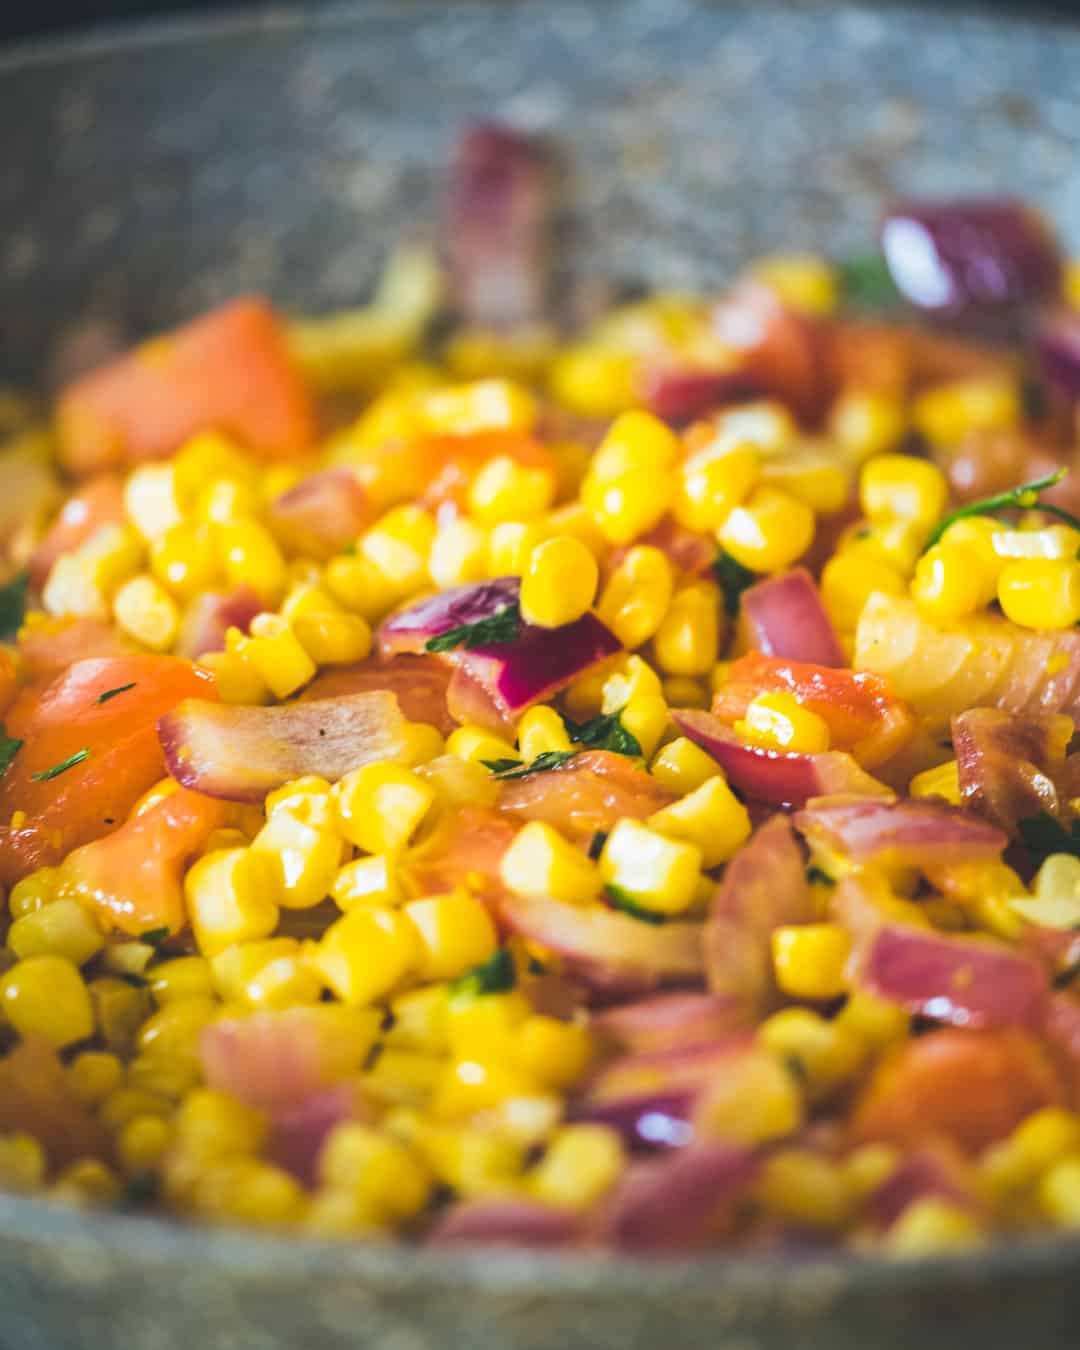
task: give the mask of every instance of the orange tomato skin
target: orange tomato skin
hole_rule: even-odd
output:
[[[199,430],[214,429],[236,438],[244,447],[270,460],[305,454],[315,439],[315,414],[311,396],[290,353],[284,327],[267,303],[259,298],[242,298],[231,302],[166,335],[132,351],[76,380],[62,395],[57,415],[61,458],[74,473],[84,475],[137,461],[168,456]]]
[[[433,467],[433,471],[421,494],[422,504],[433,510],[452,508],[460,511],[465,508],[469,486],[483,464],[496,457],[505,456],[524,466],[546,470],[554,480],[557,476],[554,456],[541,444],[527,435],[513,432],[490,432],[456,436],[450,435],[431,438],[423,443],[424,453]]]
[[[610,830],[620,818],[644,819],[671,803],[673,798],[661,788],[651,776],[623,755],[608,751],[590,750],[581,753],[553,770],[505,782],[499,803],[500,809],[534,820],[541,820],[568,834],[586,838],[601,830]]]
[[[105,525],[125,523],[126,517],[121,480],[114,474],[103,474],[88,481],[68,497],[59,513],[33,553],[29,565],[31,583],[37,590],[43,586],[57,558],[76,549]]]
[[[207,672],[174,657],[142,655],[79,661],[45,685],[31,685],[18,693],[4,720],[7,734],[24,742],[0,781],[0,881],[8,885],[40,866],[58,863],[69,851],[114,829],[127,815],[137,798],[165,774],[165,764],[156,729],[157,719],[185,697],[215,698],[213,679]],[[49,770],[83,749],[90,753],[81,761],[51,779],[35,780],[33,775]],[[130,684],[135,687],[100,703],[102,693]]]
[[[19,653],[26,678],[39,685],[66,670],[77,661],[94,658],[116,658],[133,655],[138,651],[133,642],[124,637],[114,625],[98,619],[42,618],[23,630],[19,637]]]
[[[212,831],[223,826],[229,818],[229,804],[180,788],[125,823],[108,836],[93,841],[72,852],[61,865],[57,894],[76,899],[91,908],[104,928],[116,928],[134,937],[164,927],[174,934],[186,926],[187,918],[182,887],[184,865],[204,844]]]
[[[517,832],[520,824],[490,808],[465,805],[445,812],[429,835],[409,851],[402,866],[405,887],[410,894],[417,897],[442,893],[462,884],[485,900],[496,900],[504,893],[499,871],[502,859]]]

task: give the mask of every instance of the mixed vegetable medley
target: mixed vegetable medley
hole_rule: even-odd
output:
[[[0,492],[0,712],[0,1185],[56,1200],[333,1237],[657,1251],[854,1249],[906,1256],[975,1246],[998,1235],[1080,1227],[1080,754],[1070,754],[1080,710],[1080,375],[1080,276],[1041,217],[1017,201],[898,202],[865,259],[777,255],[756,261],[721,295],[654,294],[629,300],[580,286],[571,308],[552,293],[549,246],[556,179],[546,147],[510,129],[484,125],[461,137],[449,174],[441,250],[398,249],[370,306],[296,321],[249,297],[70,375],[47,413],[5,394]]]

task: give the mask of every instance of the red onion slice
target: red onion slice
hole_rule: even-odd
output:
[[[224,651],[227,630],[234,626],[246,634],[252,621],[265,607],[259,597],[251,588],[245,586],[228,593],[204,592],[193,601],[185,614],[175,646],[175,654],[193,660],[205,654]]]
[[[626,1148],[633,1152],[655,1152],[686,1148],[693,1143],[695,1136],[692,1115],[697,1092],[686,1088],[657,1093],[632,1095],[594,1101],[590,1099],[574,1104],[569,1110],[569,1118],[575,1122],[605,1125],[618,1133]]]
[[[269,1158],[310,1188],[316,1184],[318,1158],[326,1139],[338,1124],[363,1117],[356,1086],[346,1083],[339,1083],[316,1092],[273,1113],[267,1150]]]
[[[906,799],[891,801],[862,797],[812,802],[795,816],[795,825],[811,845],[842,853],[856,862],[929,868],[957,863],[993,861],[999,858],[1007,843],[1007,835],[989,823],[940,801]]]
[[[658,417],[675,426],[683,426],[720,406],[753,399],[761,393],[760,385],[747,373],[738,369],[721,371],[683,367],[648,366],[642,374],[640,396],[645,406]]]
[[[754,1020],[747,1003],[734,994],[678,992],[657,995],[609,1008],[596,1014],[590,1022],[593,1030],[632,1054],[663,1052],[714,1042],[731,1034],[749,1029]]]
[[[759,582],[742,593],[741,611],[749,627],[752,645],[765,655],[831,667],[842,667],[847,665],[832,625],[824,609],[816,583],[803,567]]]
[[[1047,382],[1067,398],[1074,400],[1080,398],[1080,314],[1073,310],[1059,309],[1047,313],[1040,317],[1035,330],[1035,348],[1040,367]]]
[[[404,654],[385,661],[372,660],[329,669],[318,675],[299,697],[304,702],[375,691],[386,691],[395,696],[405,719],[435,726],[444,736],[449,735],[456,725],[447,708],[448,688],[453,672],[440,657]]]
[[[508,607],[518,603],[520,591],[520,577],[508,576],[484,582],[448,588],[415,603],[389,617],[381,626],[378,637],[380,651],[385,657],[400,652],[422,652],[428,641],[455,628],[473,625],[491,618]]]
[[[999,709],[975,708],[952,718],[952,739],[957,761],[961,797],[966,805],[1010,833],[1015,831],[1020,821],[1047,813],[1058,818],[1062,806],[1051,770],[1061,771],[1073,727],[1069,718],[1022,718]]]
[[[354,474],[343,468],[331,468],[312,474],[273,499],[267,510],[267,522],[277,538],[292,553],[320,559],[329,558],[349,545],[372,521],[375,514],[366,492]]]
[[[889,1228],[914,1203],[929,1198],[944,1200],[952,1205],[971,1210],[982,1209],[973,1190],[976,1180],[969,1163],[959,1152],[939,1140],[923,1145],[903,1159],[891,1176],[874,1191],[868,1199],[865,1212],[870,1221],[883,1230]]]

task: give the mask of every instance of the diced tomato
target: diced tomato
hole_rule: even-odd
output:
[[[291,354],[283,325],[265,301],[258,298],[237,299],[164,336],[150,341],[74,382],[60,398],[58,417],[61,456],[72,471],[83,476],[111,466],[170,455],[198,430],[215,429],[236,438],[243,446],[268,458],[292,457],[307,451],[314,441],[315,417],[312,399]]]
[[[554,480],[557,475],[556,464],[549,450],[531,437],[515,432],[493,432],[456,436],[435,437],[425,443],[426,451],[438,467],[421,492],[421,502],[433,511],[450,506],[460,510],[464,509],[469,488],[479,469],[492,458],[506,456],[525,466],[547,470]]]
[[[406,889],[418,897],[443,893],[461,885],[488,899],[497,899],[503,891],[500,875],[502,858],[519,828],[511,819],[487,808],[465,805],[444,813],[430,834],[407,853],[401,869]]]
[[[910,383],[912,372],[912,338],[909,331],[896,326],[866,321],[846,321],[832,325],[829,336],[829,357],[834,379],[838,387],[905,396]]]
[[[31,1135],[44,1147],[51,1171],[82,1158],[109,1159],[111,1152],[108,1134],[83,1103],[72,1094],[65,1069],[52,1047],[40,1036],[27,1036],[0,1061],[0,1134],[23,1131]]]
[[[804,707],[822,717],[828,724],[834,748],[849,750],[864,767],[874,767],[886,761],[909,741],[917,725],[910,706],[894,694],[888,680],[878,675],[766,657],[755,650],[731,664],[728,680],[716,692],[712,712],[729,725],[744,717],[749,703],[761,693],[789,691]]]
[[[70,496],[35,550],[29,562],[30,579],[34,587],[40,589],[44,584],[57,558],[76,549],[106,525],[123,523],[126,518],[121,480],[115,475],[105,474],[88,481]]]
[[[854,1108],[853,1131],[858,1139],[884,1141],[906,1146],[934,1136],[942,1136],[974,1153],[1008,1134],[1027,1114],[1046,1106],[1063,1103],[1063,1086],[1044,1048],[1029,1034],[1013,1028],[1000,1031],[941,1030],[910,1040],[880,1065]]]
[[[449,715],[446,699],[447,688],[453,673],[452,667],[436,656],[402,654],[384,662],[372,660],[328,670],[314,679],[301,696],[304,700],[330,698],[348,694],[380,690],[395,694],[402,712],[409,721],[433,724],[445,737],[457,724]]]
[[[227,823],[229,804],[185,789],[176,789],[102,839],[97,839],[72,852],[62,863],[58,880],[58,895],[74,898],[93,909],[102,924],[135,936],[164,927],[174,934],[185,926],[187,919],[181,880],[186,863],[201,848],[212,831]]]
[[[10,651],[4,648],[0,648],[0,716],[4,713],[10,705],[15,695],[17,682],[16,675],[15,661]]]
[[[548,823],[568,833],[584,838],[597,832],[609,830],[623,817],[643,819],[666,806],[672,801],[651,776],[623,755],[608,751],[585,751],[554,769],[506,782],[499,804],[500,809]]]
[[[0,881],[10,884],[37,867],[57,863],[69,850],[109,832],[122,822],[140,795],[166,773],[156,728],[157,719],[185,697],[215,698],[212,676],[188,662],[165,656],[141,655],[78,661],[49,684],[26,687],[17,696],[5,719],[6,733],[25,742],[0,780]],[[87,756],[51,778],[35,780],[34,776],[55,768],[85,749]],[[128,685],[134,686],[101,702],[101,695]]]
[[[136,647],[111,624],[95,619],[46,618],[42,616],[20,634],[19,651],[25,673],[33,680],[39,683],[58,674],[79,660],[94,658],[117,658],[136,654]]]

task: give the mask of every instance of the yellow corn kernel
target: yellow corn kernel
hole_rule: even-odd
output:
[[[1007,1138],[993,1145],[984,1153],[979,1162],[980,1179],[991,1196],[998,1200],[1035,1184],[1048,1170],[1067,1157],[1080,1151],[1080,1115],[1057,1107],[1047,1107],[1032,1114],[1019,1124]]]
[[[417,1109],[427,1109],[444,1071],[445,1060],[441,1057],[423,1053],[384,1047],[380,1052],[373,1066],[363,1075],[362,1082],[365,1092],[377,1103],[385,1107],[413,1107]]]
[[[228,525],[256,515],[259,507],[259,493],[252,483],[226,478],[216,478],[205,485],[200,492],[191,512],[192,520]]]
[[[519,987],[499,992],[479,994],[454,988],[448,997],[444,1019],[445,1047],[456,1060],[472,1060],[484,1063],[507,1064],[514,1060],[520,1031],[532,1013],[531,1003]]]
[[[201,654],[198,658],[198,663],[213,674],[219,698],[224,704],[256,706],[266,702],[270,699],[270,690],[256,668],[236,652],[218,651]]]
[[[593,455],[589,468],[590,476],[601,482],[616,482],[629,472],[644,470],[660,475],[669,469],[677,457],[680,448],[678,438],[665,423],[651,413],[636,410],[620,414],[613,422]]]
[[[1000,523],[988,517],[974,516],[954,521],[942,536],[942,543],[964,545],[974,550],[979,556],[983,572],[992,575],[995,581],[1003,565],[1003,558],[998,555],[994,543],[995,537],[1002,529]],[[1080,535],[1076,545],[1080,548]]]
[[[205,431],[195,435],[182,446],[173,460],[177,496],[182,507],[186,508],[192,504],[207,481],[215,478],[228,477],[243,481],[252,481],[257,472],[257,465],[230,438],[216,431]]]
[[[556,829],[542,821],[530,821],[520,829],[502,858],[500,874],[505,884],[517,894],[540,896],[548,895],[567,902],[584,904],[596,897],[603,882],[598,870],[585,853],[567,841]]]
[[[555,628],[574,623],[588,612],[596,593],[599,575],[598,566],[594,556],[584,544],[569,535],[547,539],[534,549],[522,579],[520,598],[521,613],[525,622],[547,628]]]
[[[765,573],[782,572],[806,552],[813,540],[815,528],[814,513],[807,505],[789,494],[769,485],[757,489],[747,502],[731,511],[717,535],[722,548],[750,571]]]
[[[365,619],[358,615],[336,612],[300,614],[291,621],[292,633],[306,654],[316,666],[347,664],[362,661],[370,654],[372,643],[371,629]]]
[[[333,819],[329,798],[332,783],[318,775],[310,774],[291,780],[267,794],[264,804],[266,817],[270,818],[280,811],[296,811],[307,808],[314,813],[310,816],[313,824],[326,825]]]
[[[599,345],[580,344],[562,350],[554,359],[548,375],[548,390],[555,402],[582,416],[602,418],[616,416],[637,402],[636,376],[639,360],[633,353]]]
[[[45,954],[22,959],[0,979],[0,1006],[10,1024],[21,1036],[40,1035],[57,1049],[84,1039],[94,1032],[94,1015],[90,996],[77,966],[61,956]]]
[[[234,848],[204,855],[192,865],[184,879],[185,899],[197,945],[204,956],[212,957],[234,943],[267,937],[278,924],[278,908],[272,887],[273,869],[265,855],[248,849]]]
[[[494,806],[498,798],[500,785],[492,776],[491,772],[479,762],[461,759],[452,754],[443,754],[429,760],[423,764],[416,766],[417,773],[433,787],[441,800],[452,805],[473,804],[483,806]]]
[[[181,602],[191,601],[218,582],[220,574],[218,561],[209,527],[185,523],[173,527],[153,542],[150,553],[150,569],[154,577]]]
[[[983,1235],[979,1222],[971,1212],[957,1204],[937,1197],[929,1196],[917,1200],[907,1207],[890,1228],[885,1239],[885,1246],[890,1255],[903,1258],[919,1258],[947,1251],[966,1251],[981,1244]]]
[[[844,971],[851,948],[850,938],[843,928],[834,923],[815,923],[803,925],[777,927],[772,934],[772,956],[776,982],[782,992],[794,998],[825,1000],[844,994],[847,987]]]
[[[749,837],[752,827],[746,807],[733,793],[722,775],[714,772],[707,780],[672,804],[651,815],[646,822],[650,828],[670,837],[695,844],[701,849],[704,867],[711,868],[729,860]]]
[[[861,558],[871,558],[880,563],[886,563],[906,576],[910,576],[923,549],[926,536],[926,526],[917,521],[881,516],[872,521],[853,524],[840,540],[838,551]]]
[[[1080,1227],[1080,1155],[1074,1154],[1052,1166],[1040,1182],[1038,1192],[1040,1207],[1045,1215],[1058,1226],[1070,1229]]]
[[[860,479],[860,503],[865,514],[872,519],[892,517],[929,527],[941,516],[947,500],[948,488],[943,471],[929,461],[902,454],[887,454],[874,457],[864,465]]]
[[[512,744],[484,728],[465,723],[450,734],[446,742],[446,751],[450,754],[468,762],[480,763],[502,759],[519,759],[518,751]]]
[[[114,1206],[120,1196],[121,1188],[119,1180],[111,1169],[98,1159],[84,1158],[68,1164],[56,1177],[49,1192],[50,1196],[72,1206]]]
[[[870,1143],[854,1148],[845,1160],[844,1171],[847,1181],[857,1200],[863,1200],[879,1189],[895,1172],[901,1161],[900,1151],[890,1145]]]
[[[734,1055],[722,1074],[714,1079],[700,1110],[699,1128],[703,1138],[717,1138],[748,1145],[760,1144],[794,1134],[803,1123],[804,1105],[795,1077],[769,1054],[751,1050],[743,1054]]]
[[[127,515],[144,539],[150,542],[160,537],[182,521],[182,509],[177,496],[175,466],[171,463],[151,463],[137,466],[128,477],[124,486],[124,506]]]
[[[420,393],[418,401],[426,428],[431,434],[469,435],[482,432],[501,431],[529,432],[535,424],[539,413],[537,401],[526,387],[508,380],[488,379],[457,386],[447,386]]]
[[[973,431],[1004,431],[1018,427],[1022,414],[1020,391],[1016,380],[1010,376],[983,376],[955,381],[932,388],[917,397],[912,407],[913,426],[935,447],[948,448],[956,445]]]
[[[1080,309],[1080,261],[1075,258],[1070,258],[1065,261],[1063,272],[1063,295],[1066,302],[1072,309]]]
[[[111,1133],[117,1133],[131,1120],[141,1115],[156,1115],[165,1119],[172,1113],[173,1103],[165,1097],[145,1089],[124,1085],[111,1093],[100,1106],[98,1117],[102,1125]]]
[[[583,503],[592,513],[598,527],[612,544],[621,545],[629,543],[655,526],[666,512],[674,494],[671,478],[652,469],[640,468],[627,471],[616,479],[604,479],[590,471],[582,485],[580,496]]]
[[[623,818],[618,821],[606,840],[600,859],[600,869],[604,882],[617,888],[643,907],[663,913],[679,913],[694,902],[703,861],[703,851],[697,844],[671,839],[633,819]]]
[[[419,722],[405,722],[402,731],[401,748],[393,755],[393,762],[409,768],[417,769],[434,759],[441,757],[445,749],[445,744],[441,733],[431,724]]]
[[[184,999],[208,998],[214,995],[213,973],[209,960],[203,957],[190,956],[174,958],[155,964],[150,976],[150,991],[158,1005]]]
[[[757,695],[747,707],[745,717],[735,723],[735,731],[752,744],[786,752],[819,753],[830,749],[830,735],[827,723],[818,715],[803,707],[793,695],[785,690]]]
[[[405,844],[420,825],[435,799],[434,788],[412,770],[390,763],[373,763],[352,771],[336,784],[333,793],[342,829],[347,839],[370,854],[391,852]]]
[[[932,619],[948,624],[968,617],[984,607],[994,598],[996,577],[984,568],[979,554],[967,545],[952,543],[938,543],[919,558],[910,588],[912,597],[922,612]]]
[[[386,513],[359,540],[359,553],[374,565],[395,597],[407,596],[426,586],[429,576],[427,562],[435,536],[436,522],[430,513],[415,505],[401,505]]]
[[[597,607],[597,614],[628,651],[638,649],[655,634],[668,610],[674,590],[675,577],[671,562],[660,549],[647,545],[639,545],[630,549],[614,570],[603,589]]]
[[[751,446],[764,456],[771,456],[789,448],[798,440],[799,428],[791,413],[783,404],[769,400],[741,404],[720,412],[711,418],[712,430],[710,447],[718,452],[740,446]]]
[[[404,905],[404,912],[414,925],[419,936],[420,955],[418,969],[419,978],[426,980],[446,980],[453,979],[490,958],[496,949],[498,941],[495,928],[486,906],[462,888],[450,893],[412,901]]]
[[[103,527],[75,551],[61,555],[53,565],[42,591],[42,604],[47,614],[105,620],[109,615],[109,598],[117,586],[138,569],[142,560],[142,541],[134,530],[127,526],[109,525]]]
[[[791,1148],[773,1154],[766,1162],[755,1192],[756,1199],[770,1213],[796,1223],[829,1229],[839,1227],[849,1220],[857,1198],[841,1164],[807,1149]]]
[[[121,585],[113,599],[113,614],[119,629],[153,651],[164,652],[173,646],[179,629],[180,615],[176,604],[170,595],[152,576],[144,574],[133,578]]]
[[[149,1093],[174,1103],[178,1102],[202,1080],[201,1064],[197,1056],[165,1057],[159,1054],[143,1054],[137,1056],[128,1063],[125,1080],[128,1087]]]
[[[584,545],[599,562],[608,552],[608,542],[587,507],[578,499],[566,502],[549,513],[544,520],[544,526],[548,537],[565,536],[574,538]],[[589,457],[588,452],[583,450],[581,472],[571,490],[576,495],[584,476]]]
[[[323,578],[327,589],[339,603],[371,623],[380,620],[400,597],[399,588],[372,559],[362,554],[334,556],[326,565]]]
[[[827,426],[829,438],[840,446],[854,463],[861,463],[871,457],[892,451],[899,445],[907,431],[908,421],[904,400],[891,392],[853,388],[841,392],[830,408]]]
[[[219,1006],[215,999],[203,997],[168,1002],[142,1024],[135,1043],[139,1052],[167,1060],[177,1058],[197,1058],[199,1037],[203,1028],[218,1015]]]
[[[809,315],[823,316],[832,313],[837,306],[839,291],[836,270],[826,259],[809,253],[773,254],[755,262],[751,274],[773,291],[783,304],[790,308]]]
[[[316,664],[308,654],[285,619],[275,614],[261,613],[250,624],[250,636],[245,636],[235,629],[229,629],[226,636],[227,650],[235,652],[252,665],[262,679],[278,699],[286,698],[312,679],[317,671]]]
[[[8,897],[8,905],[12,918],[17,920],[27,914],[34,913],[46,905],[51,904],[56,897],[58,878],[58,869],[53,867],[42,867],[28,874],[13,886]]]
[[[708,709],[711,703],[711,692],[703,681],[686,676],[668,676],[662,683],[663,698],[671,707]]]
[[[867,1044],[837,1019],[830,1021],[808,1009],[788,1008],[774,1014],[761,1023],[757,1033],[760,1043],[786,1065],[791,1066],[798,1075],[812,1100],[820,1100],[841,1084],[849,1080],[860,1068],[867,1052]]]
[[[323,981],[301,955],[284,955],[266,962],[244,987],[243,996],[246,1002],[255,1008],[279,1009],[318,1002],[323,990]]]
[[[500,1106],[509,1099],[535,1094],[535,1085],[517,1070],[502,1063],[463,1059],[449,1061],[442,1070],[430,1104],[431,1117],[440,1122],[463,1119]]]
[[[391,1025],[384,1035],[385,1045],[437,1055],[445,1053],[448,1047],[449,993],[446,983],[436,983],[408,990],[390,1001]]]
[[[423,1162],[399,1140],[364,1125],[349,1122],[336,1126],[327,1138],[319,1157],[319,1178],[323,1185],[333,1190],[351,1192],[383,1220],[398,1221],[417,1215],[427,1202],[431,1187],[431,1176]]]
[[[997,557],[999,569],[1003,560],[1041,558],[1074,561],[1080,553],[1080,532],[1061,523],[1036,529],[1009,530],[996,525],[991,536],[993,553]]]
[[[344,912],[358,905],[396,905],[402,902],[403,896],[398,877],[398,863],[395,855],[383,853],[362,857],[345,864],[338,872],[332,884],[330,892],[334,900]]]
[[[47,1172],[47,1162],[43,1148],[34,1137],[24,1132],[0,1135],[0,1185],[5,1191],[30,1192],[39,1189],[44,1183]]]
[[[251,979],[268,963],[279,958],[297,954],[300,949],[297,939],[286,937],[233,943],[209,958],[214,990],[223,1001],[240,1004],[244,999],[244,990]]]
[[[277,542],[267,528],[253,520],[238,520],[225,524],[214,524],[213,536],[219,562],[227,582],[232,586],[250,586],[269,607],[280,600],[286,588],[288,577],[286,563]]]
[[[620,710],[620,718],[623,728],[634,736],[641,747],[642,754],[647,757],[654,753],[668,729],[670,719],[668,706],[662,695],[641,694],[634,697]]]
[[[912,778],[909,785],[909,795],[914,798],[931,797],[938,796],[956,807],[961,803],[958,773],[958,762],[954,759],[934,768],[923,771]]]
[[[888,563],[868,556],[860,550],[848,550],[836,554],[828,561],[822,571],[820,583],[821,597],[830,618],[840,632],[854,632],[868,597],[876,592],[897,596],[905,593],[907,586],[904,574]]]
[[[509,455],[497,455],[487,461],[476,474],[469,487],[467,499],[470,512],[480,522],[492,526],[502,522],[535,519],[544,515],[551,507],[555,494],[555,478],[547,467],[523,464]]]
[[[601,1125],[578,1124],[565,1127],[557,1131],[541,1160],[529,1175],[529,1190],[539,1201],[559,1207],[574,1209],[587,1209],[602,1199],[624,1172],[627,1162],[621,1141],[616,1131]]]
[[[495,523],[489,534],[487,574],[492,576],[523,575],[533,551],[548,535],[548,529],[545,523],[537,521],[506,520]]]
[[[433,540],[428,563],[430,575],[437,586],[443,588],[479,581],[487,576],[490,544],[489,531],[468,518],[461,517],[452,520],[440,527]]]
[[[364,1005],[383,997],[411,970],[415,969],[423,957],[417,928],[402,911],[376,906],[360,906],[350,911],[326,930],[310,958],[312,964],[336,995],[345,1003]]]
[[[85,1105],[96,1106],[119,1087],[124,1075],[124,1069],[119,1058],[112,1053],[99,1051],[84,1051],[77,1055],[68,1066],[66,1073],[68,1085],[74,1097]]]
[[[653,698],[662,696],[662,686],[660,678],[650,664],[639,656],[633,655],[621,659],[605,675],[602,682],[600,709],[605,714],[618,713],[632,700],[644,697]]]
[[[329,805],[324,798],[313,797],[287,808],[276,810],[252,841],[249,851],[259,872],[269,904],[276,904],[288,909],[308,909],[322,902],[329,894],[342,860],[344,844],[334,825]],[[250,937],[266,937],[271,929],[266,932],[250,933]],[[239,934],[228,941],[241,940]]]
[[[650,767],[651,774],[665,791],[681,797],[687,796],[712,779],[722,774],[721,766],[702,749],[686,737],[678,737],[667,744],[657,753]]]
[[[1058,630],[1074,627],[1080,620],[1080,562],[1033,558],[1009,563],[1003,568],[998,581],[997,594],[1002,610],[1011,621],[1025,628],[1045,630]]]
[[[15,920],[8,933],[7,946],[21,959],[43,955],[63,957],[77,966],[83,965],[104,947],[104,938],[88,909],[75,900],[59,899]]]
[[[695,582],[676,592],[653,640],[653,648],[657,664],[668,674],[694,676],[704,675],[710,671],[719,654],[721,616],[720,599],[717,588],[710,582]]]
[[[514,1048],[514,1062],[521,1071],[545,1089],[567,1091],[582,1079],[590,1066],[594,1052],[593,1038],[585,1025],[534,1013],[524,1021],[518,1032]]]
[[[848,467],[838,459],[834,446],[807,442],[765,462],[762,474],[764,482],[787,493],[807,505],[818,515],[835,513],[843,508],[849,498],[853,478]]]
[[[573,749],[563,721],[555,709],[545,705],[539,705],[525,712],[518,725],[517,736],[520,758],[528,764],[542,754],[551,752],[566,753]]]
[[[172,1130],[168,1122],[156,1115],[146,1115],[133,1117],[121,1129],[116,1144],[117,1159],[126,1176],[133,1177],[155,1169],[162,1159],[171,1142]]]
[[[149,996],[144,988],[134,986],[122,979],[104,975],[89,982],[88,988],[98,1033],[109,1051],[123,1056],[129,1053],[138,1027],[151,1010]]]
[[[270,1229],[292,1227],[300,1221],[306,1208],[306,1194],[298,1181],[284,1170],[264,1161],[241,1159],[211,1165],[196,1184],[193,1198],[195,1211],[204,1219]]]
[[[449,370],[461,379],[478,380],[498,376],[531,382],[541,377],[557,349],[555,334],[549,327],[540,326],[510,333],[503,333],[480,328],[460,328],[453,333],[442,349],[442,359]]]

